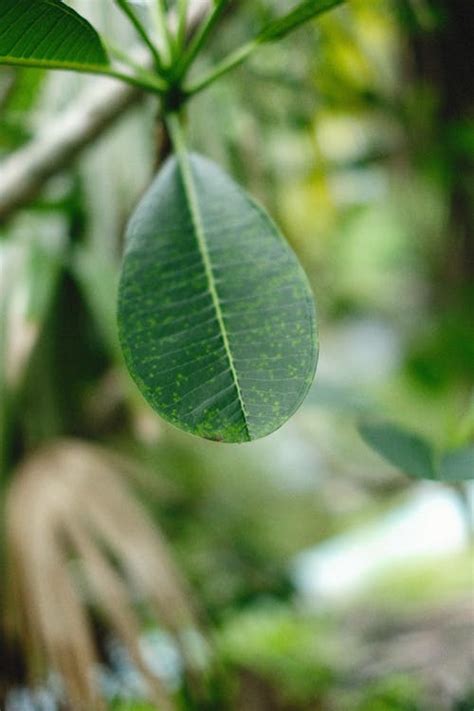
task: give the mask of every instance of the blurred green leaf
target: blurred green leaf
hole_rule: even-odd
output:
[[[328,644],[328,628],[323,621],[314,617],[300,615],[292,610],[271,600],[261,601],[245,609],[229,614],[221,628],[217,640],[217,647],[226,662],[251,671],[259,677],[277,685],[286,701],[291,702],[291,708],[306,708],[306,702],[322,696],[334,681],[334,654]]]
[[[357,707],[357,711],[421,711],[421,706],[418,700],[421,696],[422,692],[417,683],[411,676],[397,675],[393,674],[382,680],[376,682],[372,685],[369,684],[364,695],[365,697]]]
[[[421,479],[437,479],[433,450],[430,443],[414,433],[389,424],[383,423],[379,424],[360,424],[359,433],[368,446],[387,461],[407,475]]]
[[[268,42],[279,40],[299,26],[338,5],[342,4],[343,0],[304,0],[286,15],[271,22],[261,30],[257,38],[259,41]]]
[[[29,291],[28,308],[28,317],[33,323],[42,324],[48,313],[59,281],[64,258],[65,246],[63,240],[48,244],[43,240],[37,239],[31,241],[28,254],[27,269]]]
[[[73,69],[100,68],[108,65],[108,58],[99,36],[91,24],[71,8],[58,0],[0,0],[0,64],[24,65],[37,67]]]
[[[117,265],[111,261],[106,261],[103,256],[89,246],[80,245],[74,251],[71,261],[71,266],[85,302],[88,306],[91,314],[109,352],[114,359],[120,352],[117,336],[115,298],[117,287]]]
[[[353,414],[366,417],[374,414],[377,408],[376,402],[367,393],[360,391],[355,388],[330,382],[322,382],[319,380],[311,390],[307,399],[307,404],[342,412],[346,414]]]
[[[119,325],[121,341],[128,367],[143,394],[156,411],[177,427],[206,438],[229,442],[249,441],[265,436],[280,427],[297,409],[307,393],[313,379],[317,353],[314,306],[309,284],[295,256],[265,212],[239,187],[213,163],[195,154],[168,161],[136,210],[128,229],[128,240],[119,292]]]
[[[462,481],[474,479],[474,445],[458,448],[445,453],[441,460],[439,477],[441,481],[450,482]]]

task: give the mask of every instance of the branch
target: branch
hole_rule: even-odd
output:
[[[131,106],[137,103],[144,97],[144,93],[137,89],[128,85],[101,78],[92,80],[90,85],[80,96],[74,104],[46,126],[31,142],[8,157],[0,167],[0,221],[4,222],[12,216],[15,211],[31,202],[42,190],[48,179],[67,167],[74,158],[89,144],[101,135],[120,116]]]
[[[159,73],[162,71],[162,64],[160,55],[150,38],[145,28],[142,24],[139,18],[126,0],[116,0],[117,5],[129,20],[144,43],[148,48],[154,61],[156,67]]]
[[[79,153],[101,135],[132,106],[140,102],[146,94],[134,87],[105,78],[94,78],[75,103],[46,126],[31,142],[8,157],[0,166],[0,223],[5,223],[20,208],[28,204],[39,195],[50,178],[66,168]],[[188,34],[192,33],[208,9],[209,0],[195,0],[191,4],[188,20]],[[143,52],[136,58],[143,63]]]

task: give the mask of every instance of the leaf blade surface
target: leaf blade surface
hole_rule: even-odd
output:
[[[50,68],[81,69],[101,69],[109,64],[108,58],[99,35],[90,23],[70,7],[59,0],[0,0],[0,64],[9,64]]]
[[[388,423],[364,423],[359,426],[359,433],[367,445],[388,462],[407,475],[416,478],[434,480],[438,478],[434,461],[434,455],[431,445],[417,434]]]
[[[345,0],[305,0],[297,5],[289,12],[285,15],[272,21],[261,30],[257,38],[260,42],[270,42],[278,40],[282,38],[306,22],[331,9],[341,4]]]
[[[455,482],[466,481],[474,479],[474,445],[469,445],[454,449],[445,453],[441,460],[440,469],[440,480],[446,482]]]
[[[125,358],[130,371],[148,402],[166,419],[182,429],[207,438],[229,442],[244,442],[262,437],[279,428],[300,405],[313,379],[317,356],[314,303],[306,278],[295,256],[265,212],[241,189],[212,162],[192,153],[184,166],[174,157],[168,160],[139,206],[129,225],[119,296],[119,331]]]

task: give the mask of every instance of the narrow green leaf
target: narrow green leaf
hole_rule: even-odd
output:
[[[305,0],[297,5],[292,11],[280,18],[275,19],[262,29],[257,38],[260,42],[269,42],[280,39],[290,32],[306,22],[342,3],[345,0]]]
[[[370,447],[388,462],[407,475],[419,479],[437,479],[434,454],[433,450],[430,444],[422,438],[411,432],[389,424],[379,423],[381,424],[363,424],[359,426],[359,433],[366,443]]]
[[[474,478],[474,445],[458,448],[445,453],[441,461],[439,480],[446,482],[466,481]]]
[[[59,0],[0,0],[0,64],[10,64],[50,68],[79,69],[98,69],[108,65],[108,58],[98,33],[87,21],[71,8]]]
[[[138,207],[129,225],[119,295],[119,332],[127,365],[144,396],[156,411],[177,427],[209,439],[228,442],[243,442],[262,437],[279,428],[299,407],[312,382],[316,365],[317,352],[314,304],[307,280],[295,256],[265,212],[237,185],[213,163],[199,155],[185,154],[168,160]]]

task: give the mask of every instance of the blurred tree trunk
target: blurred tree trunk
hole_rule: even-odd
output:
[[[447,251],[442,255],[439,276],[443,298],[449,298],[470,285],[474,277],[474,86],[474,3],[470,0],[426,0],[424,6],[432,20],[432,26],[421,30],[413,11],[414,4],[408,0],[404,4],[405,15],[419,26],[409,35],[413,58],[414,79],[418,85],[433,87],[438,102],[437,123],[433,137],[436,143],[430,147],[435,151],[439,151],[448,191]]]

